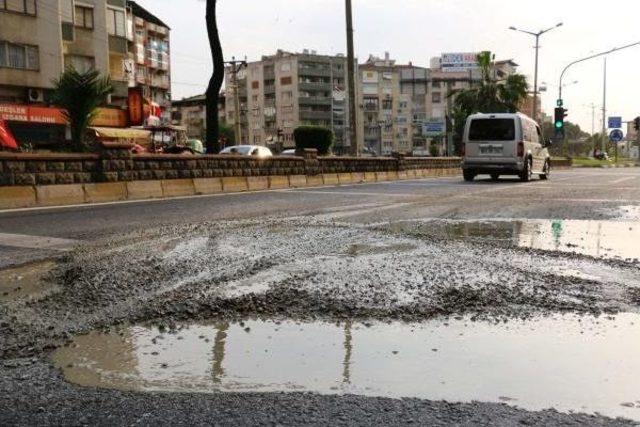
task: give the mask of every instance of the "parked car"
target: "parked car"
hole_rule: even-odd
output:
[[[551,171],[551,162],[548,148],[552,143],[543,139],[540,127],[535,121],[523,114],[518,113],[514,114],[502,113],[498,114],[473,114],[467,120],[464,132],[463,145],[464,150],[462,167],[465,181],[473,181],[478,174],[489,174],[493,180],[497,180],[501,175],[518,175],[522,181],[529,181],[535,173],[543,180],[548,179]]]
[[[285,149],[287,150],[283,150],[280,154],[282,156],[295,156],[296,154],[296,149]]]
[[[231,155],[252,156],[260,158],[265,158],[273,156],[271,150],[266,147],[251,145],[238,145],[225,148],[219,153],[225,155]]]

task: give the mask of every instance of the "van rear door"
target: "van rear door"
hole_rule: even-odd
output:
[[[485,118],[475,118],[471,120],[469,127],[466,149],[466,156],[482,159],[496,159],[515,158],[517,154],[517,118],[513,117],[506,118],[494,117],[489,117]]]

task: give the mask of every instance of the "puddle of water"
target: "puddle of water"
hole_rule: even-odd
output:
[[[637,243],[640,239],[640,222],[614,221],[556,220],[523,219],[519,220],[456,221],[452,220],[440,221],[406,222],[392,225],[394,229],[402,231],[416,231],[441,237],[499,241],[519,247],[581,254],[601,258],[640,259],[640,247]]]
[[[75,345],[58,350],[54,355],[55,364],[63,370],[67,379],[79,385],[141,391],[202,392],[231,391],[238,392],[307,391],[328,394],[351,393],[370,396],[413,397],[453,401],[485,401],[504,402],[531,410],[553,407],[562,411],[575,411],[625,417],[640,420],[640,384],[635,376],[640,367],[640,315],[622,314],[615,318],[603,319],[560,316],[499,324],[477,323],[466,320],[438,321],[417,324],[377,323],[371,325],[258,321],[191,325],[174,333],[161,333],[157,328],[137,326],[112,334],[93,333],[76,338]]]
[[[40,297],[55,291],[57,287],[44,279],[51,271],[54,267],[55,263],[51,261],[45,261],[8,269],[0,270],[0,301],[11,301],[21,299],[27,297]]]

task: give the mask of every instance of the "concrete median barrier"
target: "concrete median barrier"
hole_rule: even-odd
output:
[[[34,207],[37,203],[36,196],[36,189],[32,186],[19,186],[17,187],[0,187],[0,209],[10,209]]]
[[[126,200],[128,196],[127,191],[126,183],[122,182],[117,183],[98,183],[84,184],[85,202],[90,203],[103,203]]]
[[[222,177],[222,184],[223,192],[243,192],[248,190],[248,183],[246,177]]]
[[[247,182],[248,190],[255,191],[266,190],[270,188],[269,184],[269,180],[267,176],[255,176],[251,177],[247,177]]]
[[[194,188],[197,195],[207,195],[219,193],[223,192],[222,182],[221,178],[197,178],[193,180],[194,184]]]
[[[126,183],[127,189],[127,198],[130,200],[141,200],[159,198],[163,198],[163,191],[162,186],[160,181],[134,181]]]
[[[340,184],[338,176],[338,174],[324,174],[322,175],[323,179],[323,184],[326,185],[338,185]]]
[[[85,192],[82,184],[69,184],[67,185],[61,185],[39,186],[36,187],[36,198],[38,206],[49,206],[72,205],[85,203]]]
[[[289,177],[289,184],[291,188],[300,188],[307,187],[308,185],[307,176],[305,175],[292,175],[290,176]]]
[[[375,172],[366,172],[364,173],[365,181],[368,182],[375,182],[377,181]]]
[[[339,173],[338,176],[338,180],[340,185],[352,184],[354,181],[353,182],[353,177],[351,173]]]
[[[176,179],[174,180],[165,180],[161,181],[161,184],[163,193],[163,197],[176,197],[191,196],[196,194],[195,187],[192,179]]]
[[[311,187],[322,186],[324,185],[323,179],[323,175],[314,175],[310,176],[307,176],[307,186]]]
[[[268,178],[269,182],[269,188],[272,189],[285,189],[289,188],[289,177],[287,176],[271,176]]]

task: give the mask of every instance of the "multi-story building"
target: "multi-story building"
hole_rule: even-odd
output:
[[[129,86],[142,88],[143,97],[157,104],[162,108],[164,119],[168,121],[171,115],[170,109],[171,105],[170,54],[170,28],[160,19],[133,1],[126,1],[129,12],[127,20],[129,39],[128,49],[129,57],[128,65],[129,81]]]
[[[186,127],[188,137],[195,139],[206,140],[206,95],[203,94],[178,100],[172,101],[171,116],[172,124]],[[226,96],[224,92],[219,95],[218,106],[218,116],[220,122],[226,124]]]
[[[426,113],[426,94],[428,69],[411,65],[397,65],[386,52],[383,59],[372,56],[363,64],[359,66],[358,81],[358,129],[359,146],[366,152],[387,156],[393,152],[412,152],[416,149],[423,149],[426,142],[422,135],[422,126]]]
[[[126,98],[128,91],[128,82],[124,72],[124,63],[127,50],[125,17],[126,13],[125,0],[86,0],[79,2],[72,0],[61,0],[53,2],[38,0],[0,1],[0,106],[18,140],[25,140],[33,143],[63,141],[65,137],[65,122],[56,111],[40,108],[50,103],[54,80],[58,78],[66,67],[72,66],[81,71],[92,69],[111,75],[114,91],[112,98],[116,102],[118,98]]]
[[[67,67],[73,67],[81,72],[93,69],[110,76],[114,90],[110,98],[111,107],[125,107],[130,87],[142,84],[149,98],[168,109],[169,88],[168,27],[134,2],[123,0],[59,0],[55,1],[33,0],[0,0],[0,111],[18,140],[37,144],[64,141],[66,124],[59,110],[50,107],[55,78],[56,80]],[[145,50],[144,58],[154,70],[149,80],[142,82],[135,79],[137,52],[139,39]],[[97,122],[102,125],[127,126],[126,113],[102,110],[105,114],[98,117]],[[159,40],[159,47],[154,51],[155,41]]]
[[[280,51],[271,56],[265,56],[259,61],[250,63],[236,74],[231,67],[226,69],[226,99],[227,121],[232,126],[239,120],[240,142],[247,144],[269,145],[277,149],[295,146],[292,133],[296,127],[302,125],[324,126],[333,130],[335,137],[337,151],[345,150],[348,116],[346,82],[346,58],[342,56],[333,56],[319,55],[314,51],[305,50],[301,53],[292,53]]]

